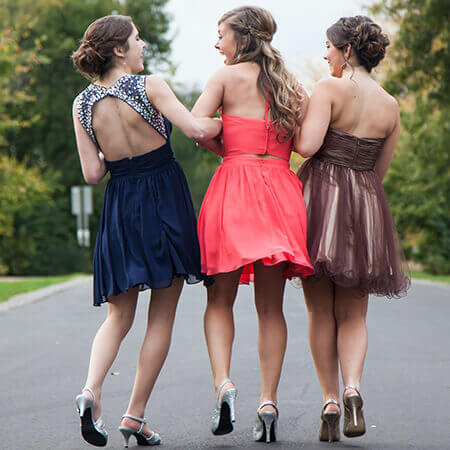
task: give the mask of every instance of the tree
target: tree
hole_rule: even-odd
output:
[[[433,273],[450,273],[450,216],[449,212],[450,181],[448,177],[449,97],[448,86],[450,64],[448,48],[449,40],[448,2],[444,0],[383,0],[376,3],[371,10],[386,19],[397,23],[397,32],[388,57],[391,61],[385,75],[384,87],[400,99],[403,128],[397,151],[385,182],[385,187],[400,234],[409,242],[409,254],[423,263],[425,269]]]

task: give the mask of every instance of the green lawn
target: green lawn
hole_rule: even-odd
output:
[[[411,274],[412,278],[421,279],[446,283],[450,283],[450,275],[432,275],[427,273],[421,272],[411,272]]]
[[[0,281],[0,303],[15,295],[36,290],[50,285],[60,283],[66,281],[82,274],[74,273],[76,274],[71,274],[59,276],[39,277],[32,277],[18,281]]]
[[[50,285],[60,283],[84,274],[72,274],[59,276],[39,277],[32,277],[18,281],[0,281],[0,303],[15,295],[36,290]],[[450,285],[450,275],[437,276],[421,272],[411,272],[412,278],[449,283]]]

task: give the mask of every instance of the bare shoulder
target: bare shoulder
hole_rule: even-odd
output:
[[[152,75],[145,75],[145,82],[146,90],[149,91],[153,91],[166,88],[168,86],[165,80],[159,76],[155,74],[150,74]]]
[[[328,96],[331,98],[336,93],[341,93],[345,88],[341,80],[334,78],[324,78],[316,83],[313,90],[313,95],[318,96]]]

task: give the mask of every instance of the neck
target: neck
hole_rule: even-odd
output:
[[[347,64],[347,65],[343,71],[342,74],[343,77],[347,77],[349,78],[356,75],[360,75],[367,76],[369,75],[366,69],[361,65],[353,65]]]
[[[113,68],[108,71],[108,72],[98,79],[98,82],[103,85],[111,85],[115,83],[118,79],[125,75],[130,74],[131,74],[131,70],[130,72],[127,67],[113,67]]]

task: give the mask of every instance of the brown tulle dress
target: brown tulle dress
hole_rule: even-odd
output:
[[[303,184],[303,194],[307,209],[308,223],[307,246],[316,277],[327,276],[337,285],[359,289],[364,292],[381,296],[398,297],[405,295],[410,283],[408,271],[381,181],[373,169],[384,143],[385,138],[359,138],[341,130],[329,127],[322,146],[319,151],[299,168],[297,175]]]

